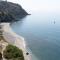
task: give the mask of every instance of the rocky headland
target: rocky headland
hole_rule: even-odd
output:
[[[22,7],[21,5],[15,3],[3,1],[0,1],[0,22],[12,22],[17,20],[17,18],[21,19],[28,15],[29,15]]]

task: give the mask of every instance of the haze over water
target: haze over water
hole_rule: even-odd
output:
[[[20,21],[16,22],[11,25],[12,29],[18,34],[24,37],[28,45],[28,46],[34,55],[40,60],[60,60],[60,13],[54,12],[56,13],[46,13],[36,12],[32,14],[33,15],[28,16]]]
[[[36,60],[38,59],[39,60],[60,60],[60,0],[32,0],[34,1],[30,0],[20,0],[22,1],[19,0],[20,2],[17,1],[17,3],[21,4],[22,6],[27,12],[32,13],[31,15],[26,17],[20,21],[16,22],[11,25],[12,29],[18,34],[24,37],[26,41],[29,48],[32,52],[37,58]],[[17,0],[9,0],[14,2]]]
[[[20,4],[28,13],[37,12],[35,11],[48,12],[54,12],[59,11],[60,13],[60,0],[6,0],[8,1]]]

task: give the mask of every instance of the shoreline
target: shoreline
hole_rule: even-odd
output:
[[[26,43],[23,37],[18,35],[14,32],[13,31],[10,26],[10,23],[1,23],[0,25],[4,26],[3,27],[2,30],[3,28],[3,36],[4,38],[8,43],[16,46],[20,49],[22,49],[24,57],[25,60],[32,60],[31,55],[32,54],[26,55],[27,51],[28,52],[26,48]]]

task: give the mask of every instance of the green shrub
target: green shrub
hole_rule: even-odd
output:
[[[18,48],[17,47],[12,45],[8,45],[4,51],[3,50],[3,54],[4,58],[8,59],[17,60],[24,60],[24,58],[22,50]]]

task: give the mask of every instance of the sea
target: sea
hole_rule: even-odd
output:
[[[33,59],[31,60],[60,60],[60,13],[56,12],[36,12],[32,13],[31,15],[29,15],[22,19],[19,19],[19,21],[12,23],[11,26],[12,30],[19,35],[24,37],[24,38],[29,49],[32,53],[33,57],[32,56]]]

